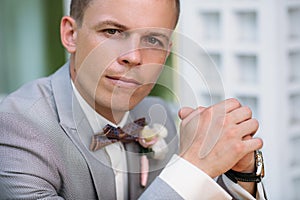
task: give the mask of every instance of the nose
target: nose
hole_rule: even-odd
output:
[[[118,58],[118,62],[123,65],[125,65],[131,67],[138,66],[142,64],[142,51],[139,46],[140,46],[140,40],[137,36],[136,38],[133,38],[127,42],[127,44],[125,50]]]

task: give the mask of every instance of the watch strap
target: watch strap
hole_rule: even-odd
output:
[[[261,182],[262,177],[259,175],[258,177],[255,172],[253,173],[243,173],[232,170],[230,170],[225,173],[225,174],[229,179],[236,183],[239,181],[244,182],[254,182],[258,183]]]
[[[258,183],[261,182],[261,181],[264,176],[264,164],[262,152],[260,150],[256,150],[254,155],[256,172],[250,173],[243,173],[235,171],[231,169],[224,174],[231,180],[236,183],[239,181],[244,182],[254,182]]]

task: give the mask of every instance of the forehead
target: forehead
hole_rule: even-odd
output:
[[[151,27],[169,29],[174,29],[176,22],[177,15],[176,0],[92,0],[89,5],[85,11],[83,19],[83,23],[92,24],[101,22],[103,20],[113,20],[130,28],[131,29],[144,28]]]

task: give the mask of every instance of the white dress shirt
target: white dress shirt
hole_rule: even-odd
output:
[[[229,199],[233,198],[210,177],[202,171],[187,161],[174,154],[172,158],[159,176],[163,180],[179,194],[185,199]],[[116,194],[117,200],[126,200],[128,197],[128,187],[127,164],[125,150],[122,143],[118,142],[104,147],[110,159],[115,176]],[[123,127],[127,121],[130,112],[126,112],[123,118],[119,124],[114,124],[97,113],[83,98],[77,90],[72,81],[71,81],[74,93],[90,124],[95,134],[96,133],[102,132],[103,127],[107,124],[116,127]],[[223,174],[223,179],[225,184],[236,199],[256,199],[239,185],[234,183]],[[257,189],[258,187],[257,199],[264,200],[263,189],[262,184],[258,184]]]

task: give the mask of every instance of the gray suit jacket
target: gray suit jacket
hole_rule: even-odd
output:
[[[43,198],[54,199],[116,199],[114,175],[106,151],[101,149],[94,153],[89,151],[88,147],[93,133],[91,128],[72,91],[69,72],[69,65],[67,64],[50,77],[37,80],[24,86],[4,99],[0,106],[0,199],[39,199]],[[152,171],[149,176],[149,181],[152,185],[142,198],[156,198],[178,199],[182,198],[165,183],[157,177],[159,173],[169,160],[171,155],[178,150],[178,140],[175,127],[171,117],[163,101],[156,98],[145,98],[135,109],[130,112],[129,120],[134,120],[140,117],[146,117],[147,122],[158,122],[165,125],[168,129],[169,133],[167,140],[170,149],[167,157],[164,161],[150,160],[150,167]],[[142,188],[139,183],[139,161],[136,154],[139,150],[135,144],[126,145],[128,152],[129,184],[129,199],[136,199],[148,188]]]
[[[92,130],[72,91],[68,63],[50,77],[40,79],[26,85],[10,95],[0,104],[0,199],[116,199],[115,182],[114,176],[107,153],[102,149],[92,153],[88,148],[93,134]],[[126,144],[129,174],[129,194],[128,199],[182,199],[182,197],[161,179],[157,177],[161,170],[165,166],[172,154],[176,153],[178,149],[178,139],[173,121],[164,102],[156,98],[145,98],[136,108],[130,112],[129,120],[134,120],[141,117],[146,117],[147,122],[152,123],[158,122],[165,125],[169,132],[167,140],[169,152],[165,160],[150,160],[149,187],[142,188],[139,183],[139,161],[136,155],[138,148],[136,144]]]

